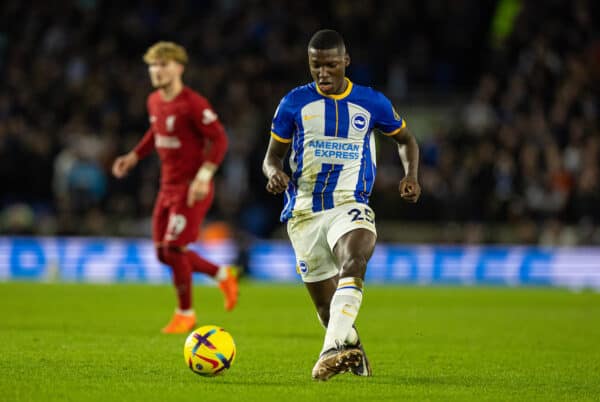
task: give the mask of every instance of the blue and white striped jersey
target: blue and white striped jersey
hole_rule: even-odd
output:
[[[278,141],[291,144],[290,164],[292,172],[291,179],[284,195],[285,205],[280,219],[284,222],[292,217],[323,211],[348,202],[368,203],[376,173],[375,143],[372,134],[374,127],[389,136],[399,133],[405,126],[405,122],[395,111],[390,101],[381,93],[371,88],[354,84],[346,78],[348,85],[342,94],[326,95],[313,83],[295,88],[282,99],[275,113],[270,135]]]

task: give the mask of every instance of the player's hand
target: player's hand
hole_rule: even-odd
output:
[[[419,198],[421,193],[421,189],[419,184],[415,178],[409,176],[405,176],[400,182],[399,187],[399,191],[402,199],[408,202],[415,203],[417,202]]]
[[[191,182],[188,190],[187,199],[187,205],[190,209],[196,201],[201,201],[207,196],[210,191],[210,181],[195,179]]]
[[[270,176],[267,183],[266,187],[267,191],[273,194],[280,194],[286,190],[290,179],[286,173],[280,170],[278,170]]]
[[[118,157],[114,162],[112,167],[112,171],[113,175],[117,178],[122,178],[136,165],[138,161],[138,155],[134,152],[129,152],[129,153]]]

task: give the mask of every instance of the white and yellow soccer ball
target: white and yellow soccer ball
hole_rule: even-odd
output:
[[[198,328],[189,334],[184,345],[184,355],[185,361],[189,368],[195,373],[204,376],[214,376],[222,374],[230,368],[235,358],[236,352],[236,347],[232,336],[221,327],[213,325],[206,325]]]

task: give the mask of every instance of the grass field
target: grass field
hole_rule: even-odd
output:
[[[232,313],[223,313],[221,296],[216,288],[196,287],[194,296],[200,324],[218,324],[230,331],[236,340],[238,354],[232,369],[222,377],[206,378],[195,375],[185,365],[182,355],[184,336],[169,336],[158,333],[172,312],[173,292],[169,286],[141,285],[101,285],[0,283],[0,400],[5,401],[334,401],[498,400],[549,401],[600,400],[600,294],[549,289],[367,287],[358,325],[374,371],[373,378],[360,378],[346,373],[324,383],[311,381],[310,372],[322,343],[322,331],[302,285],[265,285],[242,283],[240,306]]]

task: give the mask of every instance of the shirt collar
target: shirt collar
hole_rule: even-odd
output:
[[[340,100],[343,99],[349,95],[352,90],[353,86],[353,83],[346,77],[344,77],[344,79],[347,83],[347,87],[342,93],[338,94],[326,94],[322,92],[317,84],[315,82],[315,87],[318,93],[323,96],[326,97],[336,100]]]

